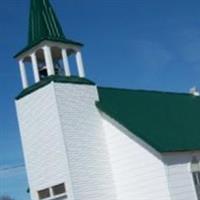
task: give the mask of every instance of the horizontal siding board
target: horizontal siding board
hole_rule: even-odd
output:
[[[165,200],[170,200],[164,166],[161,160],[155,154],[155,152],[148,150],[151,148],[147,147],[145,148],[142,144],[138,143],[137,139],[130,138],[128,133],[125,130],[121,129],[119,125],[107,116],[104,116],[104,128],[106,132],[107,141],[112,168],[118,196],[118,200],[131,200],[135,199],[140,200],[150,200],[154,199]]]
[[[166,172],[168,180],[170,190],[171,198],[173,200],[189,200],[187,199],[193,200],[197,200],[195,188],[193,183],[192,174],[190,170],[190,164],[192,160],[193,156],[195,156],[200,157],[200,153],[198,152],[184,152],[182,153],[175,153],[164,155],[163,158],[166,168]]]
[[[60,127],[60,122],[57,110],[57,107],[55,99],[54,90],[52,84],[50,84],[21,99],[16,102],[21,137],[24,151],[26,166],[32,199],[37,200],[38,198],[37,191],[65,182],[67,187],[68,193],[68,198],[72,200],[72,194],[68,169],[67,157],[66,154],[62,135],[62,131]]]
[[[97,89],[96,86],[68,84],[55,84],[56,99],[64,137],[65,144],[70,166],[70,170],[74,192],[74,196],[76,200],[90,199],[97,200],[107,199],[112,200],[116,200],[114,182],[113,184],[112,173],[105,138],[105,133],[103,129],[101,116],[95,104],[98,99]]]

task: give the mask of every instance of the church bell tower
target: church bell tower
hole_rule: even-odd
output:
[[[100,200],[104,199],[115,200],[115,192],[108,152],[106,144],[101,115],[96,107],[96,101],[99,101],[98,90],[96,84],[85,78],[85,72],[81,52],[82,44],[66,38],[52,7],[49,0],[31,0],[28,42],[27,46],[14,57],[19,61],[19,66],[23,89],[20,94],[16,97],[16,107],[27,173],[31,196],[31,200]],[[78,73],[76,76],[71,73],[69,57],[75,59]],[[29,76],[32,75],[32,84]]]
[[[78,72],[79,77],[84,78],[85,74],[81,53],[82,44],[66,38],[61,27],[51,6],[48,0],[32,0],[31,5],[29,21],[29,28],[28,45],[20,52],[15,56],[19,62],[22,84],[24,89],[28,87],[29,85],[27,77],[26,68],[25,64],[31,64],[32,66],[35,84],[47,76],[56,75],[63,75],[69,77],[71,75],[68,57],[70,56],[74,56],[77,64]],[[62,61],[63,69],[61,69],[60,63]]]

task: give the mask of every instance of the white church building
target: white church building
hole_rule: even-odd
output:
[[[163,92],[119,89],[100,87],[86,78],[81,53],[82,44],[66,38],[51,5],[48,0],[31,0],[29,32],[29,37],[27,46],[15,56],[19,63],[23,89],[16,99],[16,106],[31,196],[31,200],[200,200],[200,97],[195,95]],[[71,75],[68,57],[75,59],[78,70],[78,75]],[[32,65],[34,81],[33,85],[28,79],[27,68]]]

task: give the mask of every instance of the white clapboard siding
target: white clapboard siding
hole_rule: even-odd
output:
[[[193,181],[191,170],[190,165],[191,167],[191,163],[193,156],[196,156],[199,160],[200,158],[200,153],[198,152],[189,153],[191,152],[183,152],[181,153],[176,153],[164,154],[163,157],[166,167],[166,171],[171,197],[172,200],[197,200],[195,188]]]
[[[106,133],[107,141],[112,168],[117,191],[118,200],[157,200],[170,200],[170,198],[166,176],[165,172],[165,168],[160,158],[161,156],[156,152],[145,144],[129,133],[113,120],[106,116],[104,116],[104,126]]]
[[[29,181],[33,200],[38,200],[37,191],[60,183],[65,182],[67,187],[68,197],[69,200],[81,200],[85,199],[100,200],[105,199],[116,200],[116,194],[112,176],[112,172],[105,137],[101,116],[95,105],[96,100],[98,100],[97,88],[94,86],[65,83],[53,83],[52,83],[32,93],[16,102],[17,110],[21,133]]]
[[[190,169],[190,163],[194,155],[200,160],[200,152],[191,152],[160,154],[115,121],[106,115],[100,112],[95,106],[95,102],[99,100],[96,86],[60,83],[53,83],[52,83],[24,97],[16,102],[19,123],[28,177],[29,183],[31,190],[31,196],[33,200],[38,200],[37,191],[62,183],[66,183],[68,200],[100,200],[104,199],[109,200],[197,200],[194,186]]]
[[[66,185],[68,192],[68,199],[73,200],[71,185],[68,168],[68,164],[62,132],[60,121],[57,109],[57,104],[53,84],[50,84],[45,87],[40,89],[16,102],[19,123],[25,159],[29,183],[31,190],[31,196],[33,200],[37,200],[38,196],[37,191],[62,183],[66,183]]]
[[[115,191],[109,159],[106,144],[105,135],[101,118],[95,103],[98,99],[97,89],[96,86],[90,86],[70,84],[55,84],[55,94],[63,132],[70,166],[70,172],[72,180],[75,200],[81,200],[85,199],[100,200],[104,199],[111,200],[116,200]]]

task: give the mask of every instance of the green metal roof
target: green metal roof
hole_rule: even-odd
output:
[[[200,97],[197,97],[190,94],[185,94],[162,92],[138,90],[117,89],[98,87],[99,97],[100,95],[100,101],[96,103],[97,106],[100,110],[108,115],[130,131],[132,133],[147,143],[161,153],[170,152],[191,151],[200,150]],[[38,83],[31,86],[21,92],[15,99],[18,100],[53,82],[78,84],[95,85],[95,83],[84,78],[74,77],[51,76],[46,78]]]
[[[85,78],[81,78],[76,76],[72,76],[68,77],[64,76],[53,75],[45,78],[39,82],[35,84],[34,84],[27,88],[22,91],[15,99],[18,100],[28,95],[45,86],[52,82],[61,83],[81,84],[88,85],[95,85],[95,83]]]
[[[74,44],[80,46],[82,46],[82,44],[66,38],[63,31],[61,26],[51,5],[49,1],[50,0],[31,0],[29,23],[29,24],[28,45],[21,51],[14,57],[16,57],[43,41],[46,40],[65,43],[70,44]]]
[[[134,90],[103,88],[98,88],[100,97],[100,102],[97,102],[97,107],[102,111],[118,122],[134,134],[160,152],[168,152],[187,151],[200,150],[200,98],[189,94],[180,94],[174,93]]]

